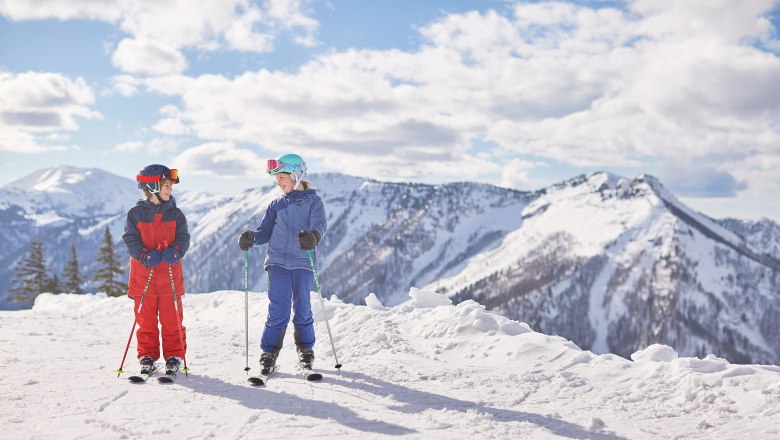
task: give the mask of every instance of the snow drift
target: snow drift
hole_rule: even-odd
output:
[[[669,346],[653,345],[633,354],[633,361],[613,355],[596,355],[563,338],[536,333],[525,324],[488,311],[474,300],[452,305],[447,298],[426,290],[414,289],[409,302],[385,308],[375,296],[367,301],[371,306],[345,304],[335,297],[325,301],[324,314],[318,298],[312,298],[317,330],[316,364],[326,376],[322,383],[309,383],[293,373],[294,350],[289,330],[287,344],[280,356],[281,373],[264,388],[250,388],[245,380],[244,291],[227,291],[184,295],[185,323],[188,329],[190,376],[180,376],[174,385],[130,384],[116,374],[132,322],[132,302],[125,298],[109,298],[92,295],[40,295],[32,310],[0,312],[2,341],[0,385],[5,397],[0,405],[0,430],[10,438],[192,438],[361,438],[385,436],[424,438],[591,438],[595,439],[716,438],[776,438],[780,433],[780,367],[764,365],[735,365],[711,355],[703,358],[680,357]],[[250,365],[257,372],[260,336],[268,302],[265,293],[249,293]],[[328,317],[342,371],[335,371],[333,354],[323,318]]]

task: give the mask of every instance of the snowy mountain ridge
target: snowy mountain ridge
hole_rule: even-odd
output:
[[[512,319],[529,323],[535,330],[560,335],[598,353],[613,352],[625,357],[653,343],[668,343],[685,356],[714,353],[733,362],[780,363],[780,337],[775,324],[780,318],[779,272],[771,250],[756,246],[762,242],[746,236],[728,222],[716,222],[687,208],[655,178],[644,174],[632,180],[602,172],[580,176],[535,192],[523,192],[474,183],[435,185],[381,182],[336,174],[315,174],[309,177],[325,203],[330,229],[320,245],[320,281],[326,294],[336,293],[344,302],[356,304],[372,293],[391,307],[406,300],[410,286],[443,292],[458,302],[472,299]],[[280,194],[271,183],[230,197],[176,189],[175,195],[188,220],[193,242],[184,264],[188,292],[243,288],[243,258],[234,241],[241,230],[258,225],[268,203]],[[76,241],[81,261],[93,260],[105,225],[109,227],[124,259],[121,237],[125,212],[140,195],[131,179],[114,176],[111,185],[129,188],[120,198],[125,206],[110,204],[100,209],[65,216],[36,191],[24,191],[24,200],[35,201],[36,211],[0,198],[0,217],[14,219],[0,234],[0,287],[7,289],[14,261],[20,259],[33,236],[43,240],[51,268],[62,270],[70,243]],[[250,250],[250,290],[264,291],[266,279],[261,267],[265,248]],[[64,187],[43,171],[17,186],[48,189]],[[91,178],[69,178],[83,195],[101,186],[90,184]],[[65,220],[43,224],[36,219],[50,212]],[[766,231],[778,226],[769,221]],[[59,176],[73,176],[64,170]]]

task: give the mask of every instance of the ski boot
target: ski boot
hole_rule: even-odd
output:
[[[313,350],[309,348],[297,347],[297,350],[299,359],[299,363],[300,367],[306,370],[311,370],[313,366],[314,357],[315,358]]]
[[[263,375],[269,375],[273,371],[276,362],[277,354],[272,352],[263,352],[260,357],[261,373]]]
[[[155,360],[150,356],[146,355],[139,358],[140,368],[140,374],[150,374],[156,369],[155,364]]]
[[[173,375],[177,374],[182,363],[182,359],[175,356],[167,358],[165,366],[166,371],[165,375]]]

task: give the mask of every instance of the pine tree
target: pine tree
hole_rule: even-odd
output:
[[[117,280],[123,275],[123,268],[118,256],[114,248],[113,240],[108,227],[105,228],[103,244],[99,251],[98,262],[103,266],[97,270],[94,280],[97,286],[98,291],[102,291],[111,296],[120,296],[125,293],[126,287],[122,282]]]
[[[23,305],[21,307],[31,307],[36,296],[46,290],[50,283],[45,264],[42,241],[33,241],[30,245],[26,258],[17,265],[13,282],[14,287],[10,291],[13,295],[10,299]]]
[[[70,257],[63,272],[63,275],[65,279],[64,290],[65,292],[77,294],[83,294],[84,292],[81,287],[83,281],[79,273],[79,266],[76,249],[75,245],[72,245],[70,252]]]
[[[46,283],[43,291],[57,294],[62,292],[60,288],[60,283],[58,275],[54,274],[54,277],[47,277]]]

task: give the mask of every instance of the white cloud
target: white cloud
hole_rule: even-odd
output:
[[[532,155],[578,166],[639,166],[645,158],[695,158],[737,150],[747,154],[769,154],[780,149],[780,89],[773,84],[780,75],[780,58],[745,43],[752,38],[767,38],[766,20],[760,18],[774,3],[751,0],[744,11],[732,14],[728,8],[699,3],[665,3],[663,8],[642,1],[629,4],[634,10],[596,9],[565,3],[519,3],[507,15],[494,12],[447,15],[420,30],[427,42],[414,52],[357,50],[329,53],[311,61],[296,72],[251,71],[231,78],[213,74],[184,81],[163,80],[146,81],[150,90],[182,96],[182,106],[175,116],[161,120],[159,127],[172,133],[185,127],[201,139],[254,144],[281,153],[291,149],[317,157],[325,163],[336,161],[342,171],[380,177],[423,178],[440,171],[449,177],[466,178],[456,167],[470,160],[470,139],[481,138],[501,146],[492,153]],[[521,186],[528,182],[527,172],[501,178],[506,185]],[[686,20],[698,23],[693,29],[677,27]]]
[[[112,63],[118,68],[124,71],[135,74],[145,74],[159,76],[180,73],[186,70],[187,64],[186,58],[179,50],[158,41],[146,40],[124,39],[119,44],[112,57]]]
[[[245,177],[254,178],[264,174],[265,160],[259,158],[252,150],[237,148],[231,143],[222,143],[214,142],[204,144],[185,150],[171,161],[174,167],[184,171],[188,174],[196,176],[214,176],[224,178],[236,178]]]
[[[127,7],[132,2],[125,0],[39,0],[34,1],[20,0],[5,0],[0,3],[0,14],[12,20],[27,20],[56,18],[61,20],[80,19],[102,20],[110,22],[119,19],[123,7]]]
[[[257,9],[248,11],[230,25],[225,32],[225,38],[229,46],[234,49],[242,51],[255,52],[266,52],[273,50],[273,42],[274,36],[269,33],[258,32],[254,30],[255,23],[261,20],[261,14]]]
[[[82,77],[72,79],[60,74],[52,73],[27,72],[18,74],[0,71],[0,151],[8,151],[34,153],[70,148],[74,146],[55,145],[50,143],[61,139],[62,131],[73,131],[79,128],[76,118],[101,119],[101,114],[89,108],[95,103],[94,95]]]
[[[695,163],[708,156],[722,157],[726,164],[710,164],[708,169],[724,171],[732,165],[734,181],[756,189],[751,173],[778,182],[778,174],[759,169],[765,158],[780,155],[780,89],[774,85],[780,74],[780,57],[757,47],[780,47],[767,13],[778,6],[775,0],[746,0],[737,7],[725,0],[680,2],[672,0],[637,0],[619,4],[623,9],[558,2],[515,3],[503,12],[449,14],[419,29],[424,44],[414,50],[349,50],[322,55],[293,72],[260,70],[232,76],[212,75],[189,77],[181,74],[148,78],[118,78],[114,88],[129,95],[141,89],[181,98],[180,106],[165,108],[155,130],[170,136],[191,135],[218,145],[251,144],[279,154],[293,150],[343,172],[392,179],[447,178],[484,180],[468,164],[481,160],[484,170],[508,186],[527,186],[531,169],[521,166],[511,173],[494,164],[507,155],[544,158],[570,165],[601,168],[612,166],[639,167],[647,160]],[[117,47],[120,68],[155,75],[184,71],[183,48],[269,51],[280,32],[292,31],[314,45],[318,24],[306,9],[307,2],[208,2],[196,5],[180,1],[137,4],[105,2],[103,7],[120,11],[95,15],[96,19],[113,20],[132,37]],[[134,53],[161,52],[164,67],[144,65]],[[479,138],[497,145],[475,159],[470,140]],[[86,14],[98,9],[75,3]],[[155,42],[144,49],[130,50],[149,41]]]
[[[116,25],[130,36],[119,44],[112,58],[115,66],[127,72],[160,75],[182,72],[188,66],[181,51],[190,48],[209,51],[225,48],[243,51],[266,52],[273,49],[273,42],[281,32],[292,32],[294,41],[310,46],[316,42],[318,22],[310,17],[305,2],[297,0],[254,1],[246,0],[205,0],[194,2],[188,0],[148,1],[140,2],[131,0],[38,0],[34,2],[6,0],[0,3],[0,14],[12,20],[58,19],[62,20],[81,19],[105,21]]]
[[[543,163],[534,162],[518,159],[512,159],[502,167],[501,178],[500,182],[495,183],[500,186],[522,190],[529,190],[533,189],[534,184],[528,173],[537,168],[543,168],[547,166]]]
[[[135,95],[139,90],[140,81],[137,77],[130,75],[115,75],[111,80],[113,89],[117,92],[123,96],[128,97]]]
[[[180,119],[180,115],[174,114],[169,117],[159,120],[153,127],[153,129],[164,134],[173,136],[182,135],[187,135],[191,133],[190,128]]]

